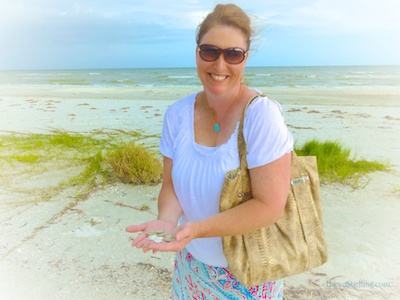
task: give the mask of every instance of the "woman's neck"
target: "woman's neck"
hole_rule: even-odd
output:
[[[203,96],[209,107],[213,110],[214,110],[217,115],[217,117],[222,114],[223,115],[228,109],[229,108],[234,105],[234,101],[235,102],[242,98],[244,88],[241,84],[236,88],[231,90],[229,93],[225,93],[221,95],[216,95],[211,93],[206,90],[204,90],[204,92]]]

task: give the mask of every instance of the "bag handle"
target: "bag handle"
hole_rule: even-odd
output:
[[[249,100],[244,108],[242,116],[240,122],[238,132],[238,146],[240,165],[240,169],[245,170],[247,170],[247,161],[246,157],[247,153],[247,146],[245,141],[243,132],[244,122],[248,106],[257,98],[264,95],[260,94],[259,94],[254,96]]]

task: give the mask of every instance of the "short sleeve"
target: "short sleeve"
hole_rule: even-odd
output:
[[[174,141],[176,137],[178,130],[178,121],[177,114],[174,113],[174,106],[170,106],[165,113],[164,118],[161,138],[160,141],[160,152],[165,156],[169,158],[173,159],[174,147]]]
[[[293,138],[286,125],[281,111],[281,107],[279,103],[270,99],[267,97],[259,97],[249,105],[244,123],[244,127],[243,131],[247,147],[247,160],[249,169],[255,168],[269,163],[281,157],[285,154],[293,150]]]
[[[174,103],[166,110],[163,123],[162,134],[159,145],[161,154],[165,156],[172,159],[174,158],[175,146],[178,135],[179,135],[184,127],[184,123],[187,125],[191,116],[191,109],[193,109],[193,104],[195,100],[196,94],[192,94]]]

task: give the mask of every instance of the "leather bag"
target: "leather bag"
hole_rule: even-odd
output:
[[[316,156],[299,156],[293,151],[291,155],[291,183],[286,205],[283,214],[275,224],[241,235],[222,237],[223,251],[228,263],[228,270],[245,286],[252,286],[301,273],[323,264],[327,261],[327,249],[323,230],[319,180]],[[240,122],[238,136],[238,144],[240,163],[240,167],[230,171],[226,174],[220,198],[220,211],[223,212],[252,198],[249,173],[246,157],[247,149],[243,134],[243,125],[247,107],[257,96],[247,103]]]

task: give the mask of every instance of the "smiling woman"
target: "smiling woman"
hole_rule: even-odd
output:
[[[282,213],[288,195],[290,168],[290,153],[293,149],[293,139],[286,126],[281,113],[280,105],[243,84],[243,75],[248,58],[253,31],[249,16],[239,7],[232,4],[216,6],[213,12],[208,15],[198,28],[195,51],[198,76],[204,89],[182,99],[171,105],[165,114],[160,150],[164,157],[163,181],[158,200],[159,211],[157,220],[127,227],[127,232],[141,232],[132,245],[146,251],[177,251],[173,283],[173,299],[282,299],[283,282],[279,280],[248,287],[241,283],[230,271],[222,246],[222,237],[251,232],[274,223]],[[242,204],[223,212],[219,211],[220,195],[226,173],[239,167],[238,138],[238,123],[250,99],[255,99],[248,107],[243,129],[248,151],[247,158],[251,182],[252,198]],[[156,243],[148,233],[158,230],[171,234],[175,237],[170,243]]]

